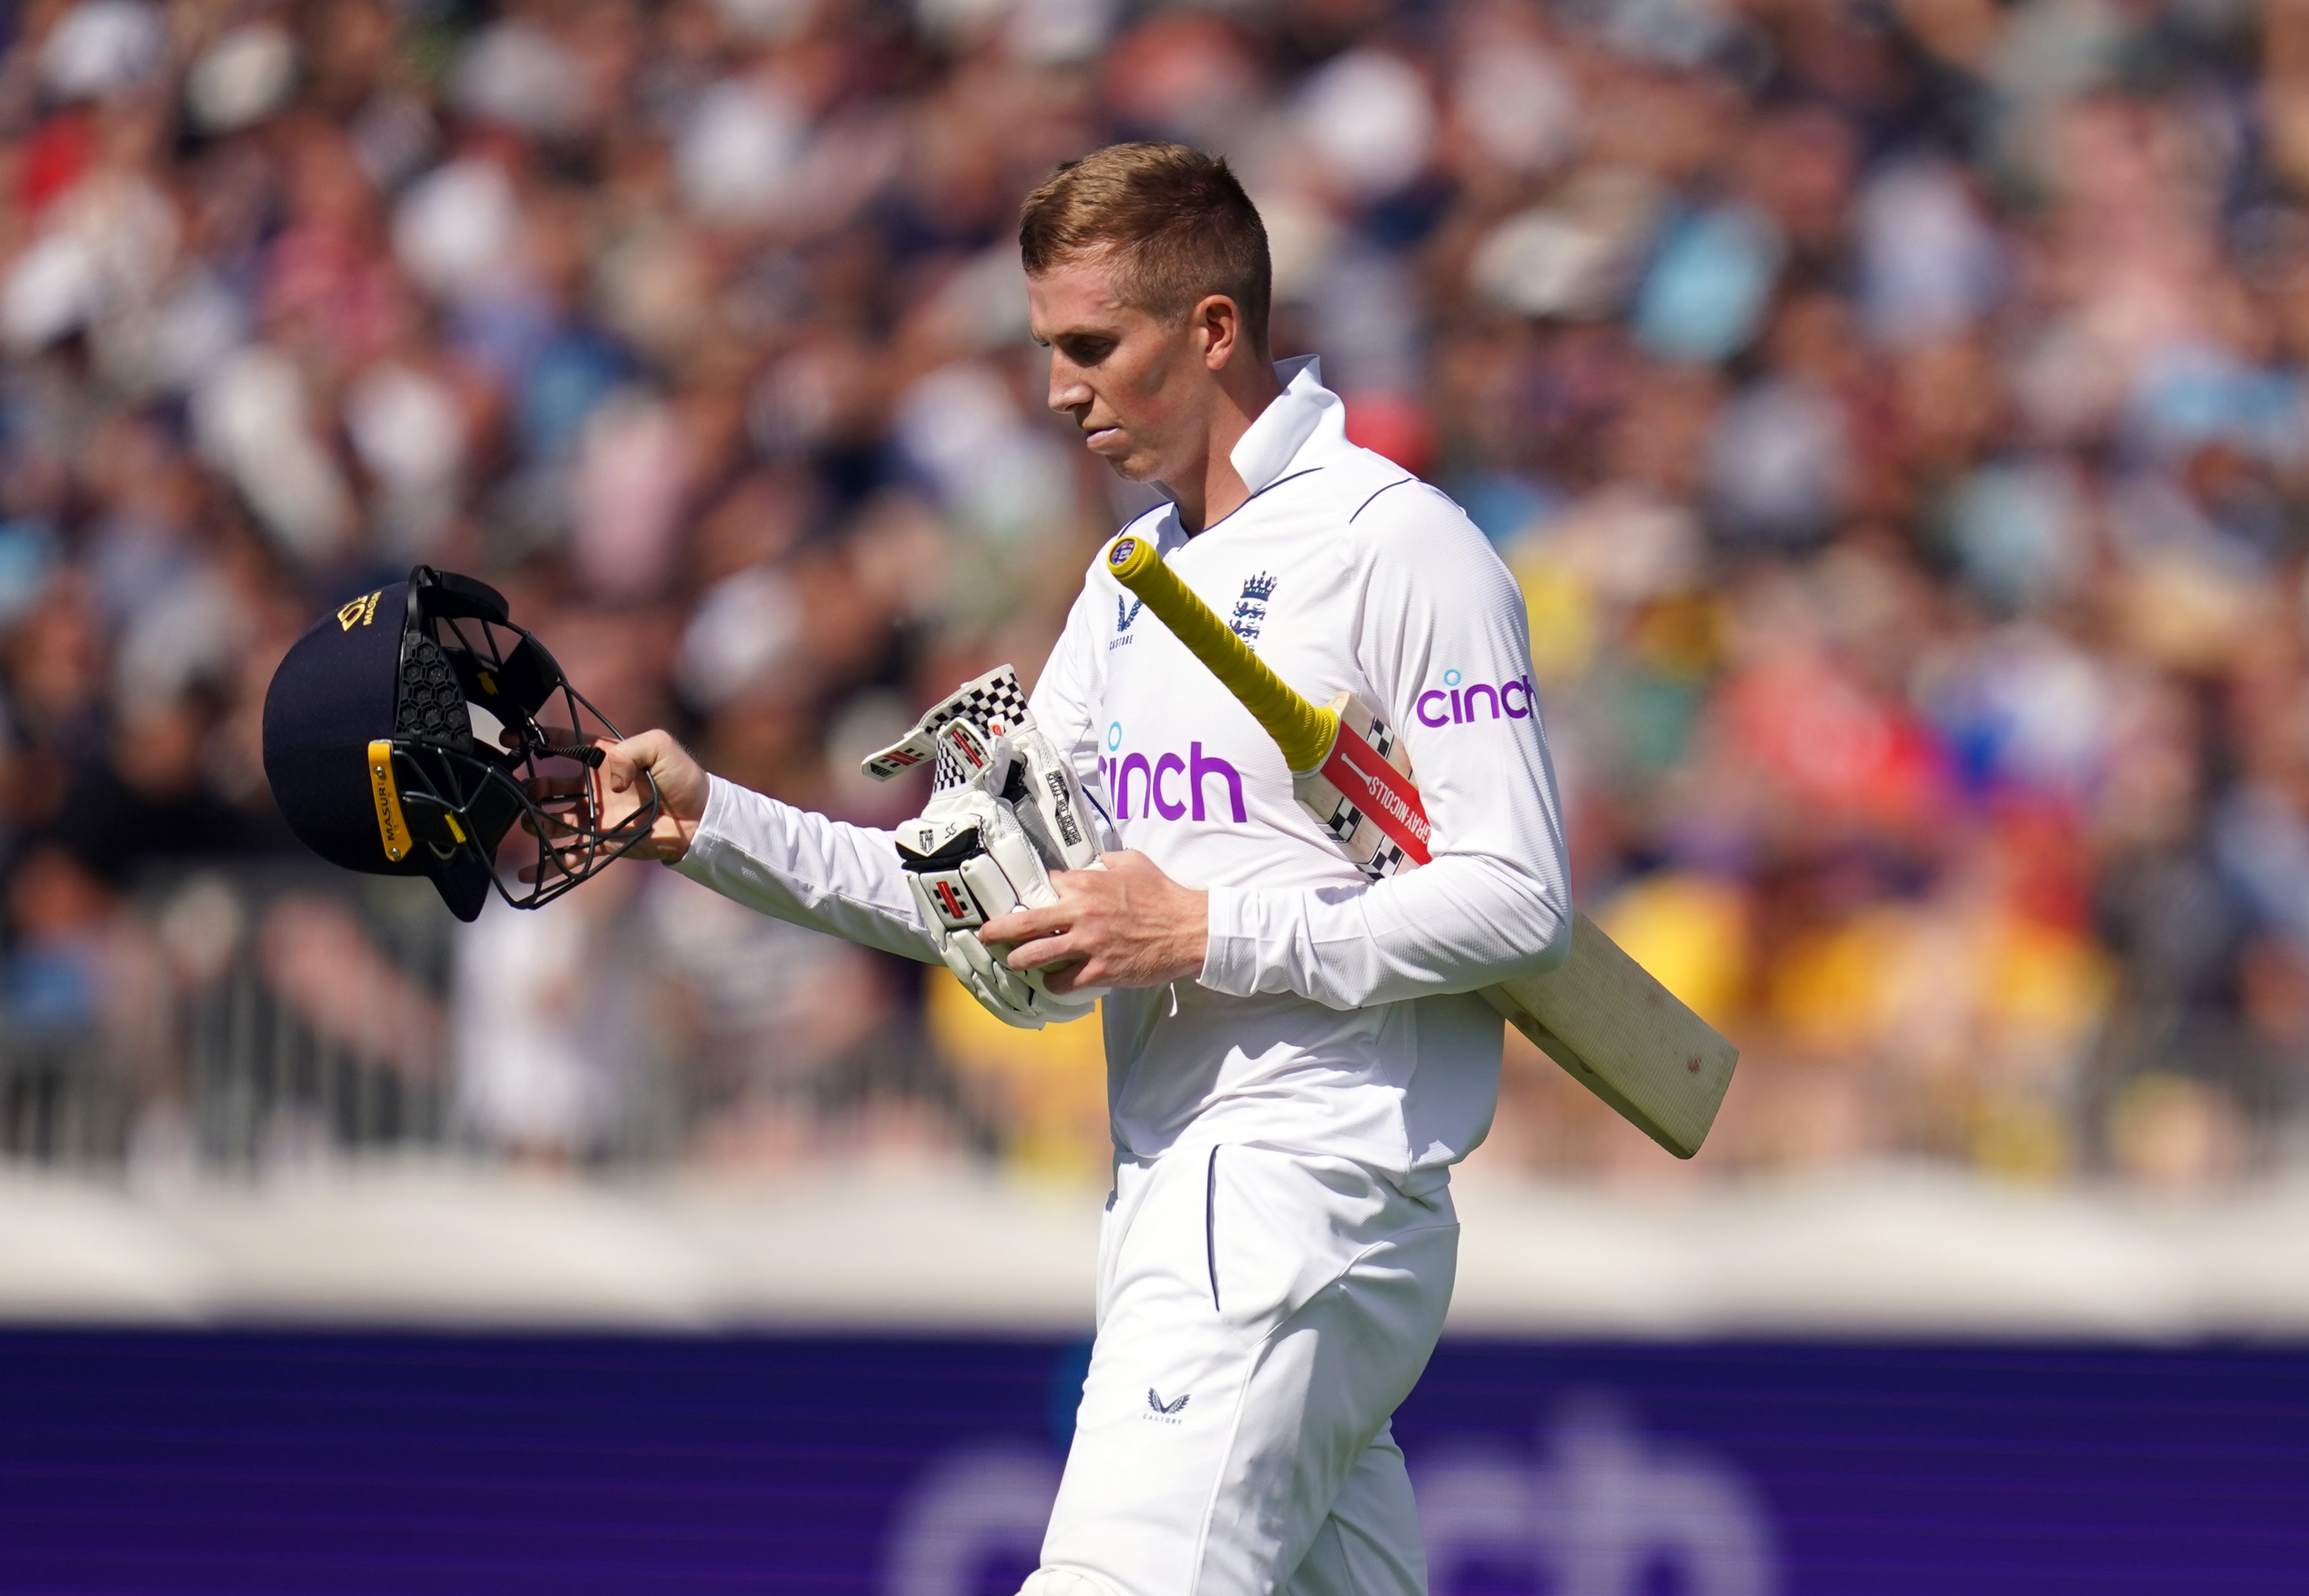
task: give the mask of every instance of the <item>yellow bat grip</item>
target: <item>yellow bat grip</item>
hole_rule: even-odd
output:
[[[1339,720],[1332,711],[1315,706],[1293,690],[1167,567],[1152,541],[1133,534],[1118,538],[1106,553],[1106,563],[1116,578],[1142,600],[1174,635],[1243,705],[1279,746],[1292,772],[1301,776],[1320,768],[1338,734]]]

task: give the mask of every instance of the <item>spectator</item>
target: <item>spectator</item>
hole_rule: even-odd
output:
[[[857,8],[783,0],[402,7],[346,0],[275,12],[53,0],[15,14],[0,74],[0,838],[10,872],[9,1026],[106,1002],[87,932],[189,858],[260,875],[281,845],[253,769],[255,704],[297,624],[424,559],[496,580],[620,724],[670,722],[748,785],[881,823],[921,802],[920,788],[860,790],[844,767],[912,707],[1004,657],[1037,667],[1099,537],[1139,503],[1048,424],[1009,239],[1016,200],[1057,160],[1119,136],[1187,137],[1229,152],[1264,210],[1276,256],[1278,342],[1322,353],[1356,436],[1449,488],[1524,583],[1586,905],[1744,1045],[1743,1074],[1705,1164],[1734,1168],[1916,1153],[2033,1179],[2106,1169],[2166,1184],[2225,1179],[2297,1141],[2309,1104],[2309,23],[2293,8],[1908,4],[1886,9],[1462,0],[1412,10],[1262,0],[1214,11],[1042,0]],[[491,910],[457,957],[463,1111],[498,1141],[570,1157],[617,1141],[648,1030],[671,1037],[698,1157],[785,1160],[845,1137],[999,1148],[1033,1168],[1097,1168],[1096,1105],[1067,1047],[1005,1054],[901,970],[731,922],[658,881],[603,883],[532,924]],[[1552,1168],[1658,1164],[1518,1043],[1494,1154]],[[306,1012],[334,1011],[276,935]],[[565,989],[520,976],[578,959]]]

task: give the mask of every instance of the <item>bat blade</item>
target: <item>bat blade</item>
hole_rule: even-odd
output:
[[[1569,955],[1557,968],[1486,989],[1484,997],[1537,1047],[1665,1149],[1684,1159],[1696,1154],[1712,1125],[1737,1063],[1738,1049],[1658,982],[1584,914],[1576,915]]]

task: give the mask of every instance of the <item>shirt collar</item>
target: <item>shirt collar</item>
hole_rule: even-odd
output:
[[[1230,461],[1250,493],[1257,494],[1295,468],[1304,468],[1312,456],[1345,441],[1345,410],[1339,397],[1321,384],[1319,358],[1310,354],[1276,363],[1276,373],[1284,385],[1283,392],[1257,417],[1231,451]]]

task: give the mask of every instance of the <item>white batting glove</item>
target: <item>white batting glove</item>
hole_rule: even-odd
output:
[[[1026,1029],[1082,1017],[1104,993],[1103,987],[1056,994],[1046,985],[1049,971],[1013,972],[1005,962],[1006,949],[982,943],[976,932],[984,923],[1016,908],[1054,905],[1060,899],[1034,831],[1049,834],[1061,841],[1057,864],[1094,869],[1097,847],[1064,802],[1043,809],[1029,802],[1032,764],[1004,738],[985,739],[959,720],[938,730],[940,759],[972,773],[965,784],[936,793],[921,819],[896,828],[901,866],[943,960],[978,1001],[1004,1022]],[[1063,831],[1072,829],[1079,841],[1072,847],[1063,846]]]
[[[1030,724],[1008,734],[1020,762],[1016,774],[1008,777],[1001,793],[1050,869],[1097,869],[1102,849],[1099,817],[1089,808],[1072,765],[1062,759],[1047,737]]]

